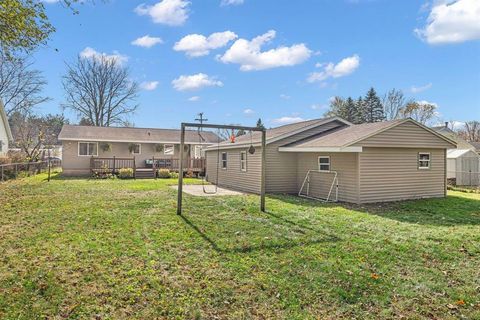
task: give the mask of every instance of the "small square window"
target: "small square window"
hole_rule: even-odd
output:
[[[132,154],[141,154],[141,144],[135,144],[133,145]]]
[[[330,171],[330,157],[328,156],[320,156],[318,159],[319,171],[323,171],[328,172]]]
[[[431,157],[430,153],[419,153],[418,156],[418,169],[430,169],[430,165]]]
[[[172,144],[165,144],[164,147],[164,155],[174,155],[174,145]]]

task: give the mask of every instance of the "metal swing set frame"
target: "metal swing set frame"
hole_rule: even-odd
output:
[[[215,129],[242,130],[251,132],[256,131],[262,133],[261,152],[262,152],[261,159],[261,179],[260,202],[260,210],[265,213],[265,187],[266,165],[266,130],[265,128],[230,125],[204,124],[194,123],[181,123],[181,136],[180,149],[179,172],[178,186],[177,205],[177,215],[182,215],[183,187],[183,173],[184,169],[183,164],[185,140],[185,132],[186,128],[191,128],[204,129],[202,128]],[[219,147],[217,144],[217,170],[218,168],[218,153]],[[217,183],[218,181],[218,173],[217,175]]]

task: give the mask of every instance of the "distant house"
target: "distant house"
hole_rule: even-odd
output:
[[[89,175],[92,171],[106,167],[117,170],[123,167],[134,167],[138,169],[150,169],[154,166],[160,168],[177,169],[180,149],[180,130],[172,129],[113,127],[80,126],[74,125],[64,125],[59,135],[59,139],[62,143],[63,154],[62,163],[64,175]],[[185,138],[186,148],[185,158],[187,162],[184,166],[187,168],[194,163],[201,163],[193,160],[204,158],[204,147],[219,142],[219,138],[215,133],[206,131],[187,130]],[[204,169],[199,167],[195,169]],[[116,160],[113,162],[114,156]]]
[[[13,139],[13,138],[11,130],[9,125],[8,118],[5,111],[4,106],[1,100],[0,101],[0,156],[5,156],[7,153],[9,149],[9,142],[14,140]]]
[[[470,142],[471,145],[475,147],[475,150],[477,154],[480,154],[480,142]]]
[[[300,194],[308,197],[357,203],[363,203],[435,197],[444,197],[446,193],[446,149],[456,148],[456,142],[411,119],[354,125],[337,117],[300,122],[267,130],[266,193],[281,193]],[[236,139],[235,143],[224,142],[206,149],[207,167],[206,172],[208,180],[222,186],[253,193],[260,193],[261,157],[260,135],[257,133],[247,134]],[[248,153],[251,145],[255,148],[255,154]]]
[[[433,127],[432,129],[438,132],[456,142],[457,146],[456,148],[447,149],[447,178],[449,179],[449,183],[461,186],[476,186],[480,185],[480,156],[477,152],[475,145],[466,141],[448,127],[448,122],[446,122],[444,126]]]

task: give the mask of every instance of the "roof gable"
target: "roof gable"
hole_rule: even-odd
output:
[[[357,145],[355,146],[392,147],[421,147],[444,148],[449,148],[456,147],[456,142],[441,134],[431,129],[412,119],[404,119],[391,121],[390,124],[371,133],[364,136],[359,139],[348,144],[345,146]]]

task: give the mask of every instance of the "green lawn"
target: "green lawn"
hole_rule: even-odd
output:
[[[167,186],[175,180],[103,181],[55,178],[49,184],[40,176],[0,184],[0,319],[84,319],[164,318],[233,319],[392,319],[435,319],[480,318],[480,194],[450,192],[449,198],[367,206],[324,204],[291,196],[272,196],[267,198],[268,213],[258,212],[258,196],[210,198],[185,197],[185,212],[183,218],[175,214],[176,192]]]

